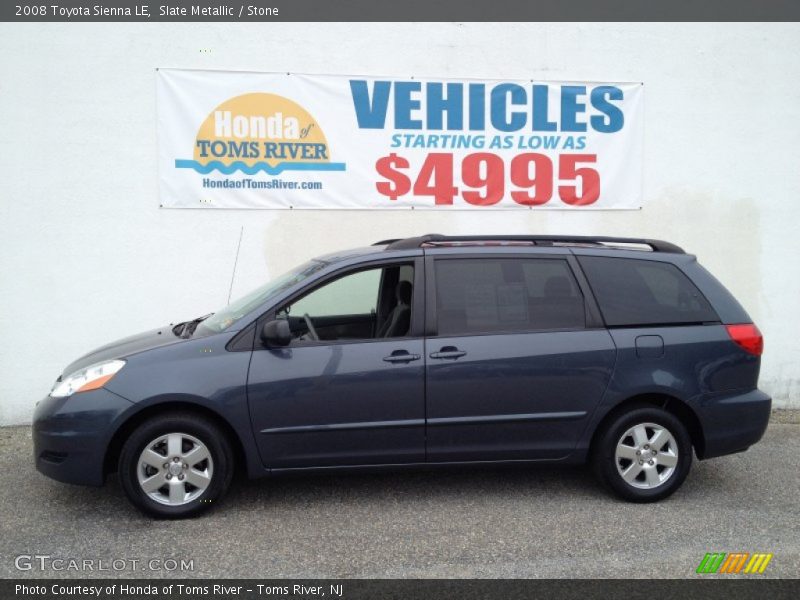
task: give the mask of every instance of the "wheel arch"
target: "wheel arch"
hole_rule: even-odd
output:
[[[229,441],[234,452],[234,473],[247,472],[247,458],[242,440],[226,417],[215,410],[197,402],[185,399],[171,399],[145,405],[139,410],[127,416],[113,434],[106,448],[103,464],[103,477],[117,470],[117,465],[122,447],[125,441],[136,428],[151,417],[168,412],[175,411],[187,412],[206,417],[215,423],[222,429]]]
[[[635,406],[653,406],[665,410],[680,420],[687,430],[698,458],[702,459],[705,454],[705,439],[701,422],[696,412],[689,404],[673,395],[659,392],[657,393],[645,393],[636,395],[626,399],[616,405],[606,413],[594,429],[589,446],[590,450],[595,446],[601,434],[609,423],[622,414],[630,410]]]

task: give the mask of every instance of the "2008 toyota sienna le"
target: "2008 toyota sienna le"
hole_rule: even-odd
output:
[[[98,349],[68,366],[36,410],[33,429],[36,468],[56,480],[98,486],[115,470],[128,497],[137,507],[155,516],[178,517],[196,514],[221,500],[237,467],[253,477],[298,470],[487,463],[590,463],[602,481],[623,499],[638,502],[658,501],[674,492],[688,475],[693,453],[701,460],[745,450],[761,438],[769,420],[771,398],[756,388],[763,342],[759,331],[734,297],[691,256],[666,241],[621,238],[546,236],[460,236],[424,235],[328,255],[303,264],[212,315],[128,338]]]

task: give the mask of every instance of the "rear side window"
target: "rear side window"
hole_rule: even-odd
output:
[[[702,294],[683,272],[670,263],[645,260],[585,256],[577,258],[588,279],[606,323],[609,326],[624,326],[699,323],[719,320],[718,316]]]
[[[436,261],[437,322],[439,335],[465,335],[481,333],[584,328],[585,324],[584,299],[567,262],[559,259],[441,259]]]

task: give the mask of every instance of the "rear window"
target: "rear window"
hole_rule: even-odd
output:
[[[481,333],[584,328],[585,324],[584,300],[568,264],[562,259],[441,259],[436,261],[437,317],[439,335],[467,335]]]
[[[670,263],[645,260],[583,256],[578,259],[588,279],[607,325],[618,326],[701,323],[719,321],[719,317],[702,294],[683,272]]]

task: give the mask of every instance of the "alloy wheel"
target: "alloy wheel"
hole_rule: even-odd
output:
[[[622,434],[616,446],[615,455],[615,462],[619,474],[627,484],[640,489],[652,489],[662,486],[675,473],[678,462],[678,445],[672,434],[664,427],[650,421],[632,426]]]
[[[203,494],[210,484],[213,476],[213,461],[207,446],[196,437],[183,433],[176,432],[162,435],[148,443],[142,451],[137,462],[137,478],[142,491],[153,500],[161,504],[172,506],[180,506],[191,502]]]

